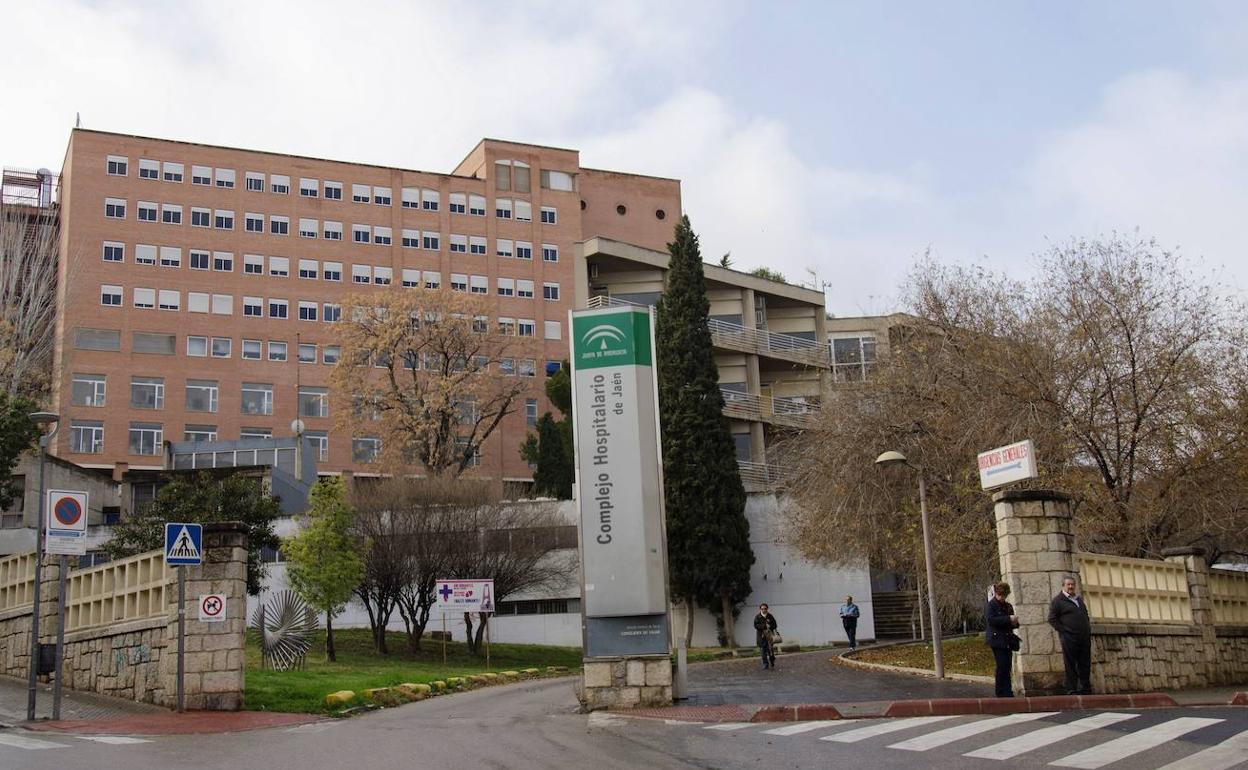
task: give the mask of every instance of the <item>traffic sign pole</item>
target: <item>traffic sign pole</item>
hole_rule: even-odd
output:
[[[36,713],[37,673],[40,647],[39,638],[39,626],[41,597],[42,567],[43,559],[46,497],[45,486],[45,471],[48,441],[45,436],[40,438],[39,507],[38,525],[36,535],[35,570],[33,590],[33,607],[31,623],[31,651],[29,663],[28,682],[27,721],[34,721]]]
[[[184,692],[185,654],[185,566],[178,566],[178,632],[177,655],[177,674],[176,689],[177,711],[180,713],[185,711]]]
[[[55,653],[55,678],[53,694],[53,707],[52,716],[53,720],[60,720],[63,682],[64,638],[65,632],[66,594],[68,563],[68,556],[61,554],[59,558],[58,603],[58,626]]]
[[[442,613],[442,652],[443,664],[445,668],[447,660],[447,623],[445,610]]]

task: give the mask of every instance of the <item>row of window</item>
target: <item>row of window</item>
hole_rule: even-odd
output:
[[[162,454],[164,441],[164,427],[163,423],[131,422],[128,427],[128,439],[127,448],[129,455],[156,456]],[[72,420],[70,424],[70,452],[80,454],[100,454],[104,453],[105,429],[102,422],[89,420]],[[352,439],[352,455],[355,462],[367,463],[375,461],[380,449],[380,439],[363,437]],[[199,443],[217,441],[219,437],[216,425],[185,424],[182,441]],[[320,462],[326,462],[330,459],[329,450],[329,436],[327,431],[307,431],[302,435],[311,442]],[[263,439],[273,437],[272,429],[265,427],[242,427],[239,439]]]

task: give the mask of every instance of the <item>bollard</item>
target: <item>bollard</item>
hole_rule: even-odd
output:
[[[677,647],[676,675],[673,684],[673,700],[684,700],[688,698],[687,661],[687,653],[686,640],[682,637],[678,640]]]

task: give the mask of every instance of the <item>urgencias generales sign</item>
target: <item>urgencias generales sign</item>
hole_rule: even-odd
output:
[[[1014,482],[1037,477],[1037,470],[1034,446],[1030,439],[983,452],[978,455],[978,465],[982,489],[990,489]]]
[[[670,648],[667,603],[666,551],[652,315],[649,308],[627,307],[570,312],[578,504],[580,524],[586,657],[650,654],[667,654]]]

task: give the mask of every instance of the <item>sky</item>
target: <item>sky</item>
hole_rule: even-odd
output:
[[[1038,254],[1071,239],[1137,231],[1178,252],[1182,268],[1248,298],[1248,45],[1248,3],[1119,1],[763,2],[641,0],[592,3],[516,0],[509,2],[297,2],[44,0],[0,5],[6,73],[0,164],[58,170],[77,114],[88,128],[449,173],[482,136],[577,148],[584,166],[680,178],[685,207],[709,262],[730,251],[733,268],[776,268],[791,281],[826,287],[829,311],[844,317],[900,309],[900,286],[917,258],[928,252],[942,262],[983,265],[1022,279],[1035,273]]]

